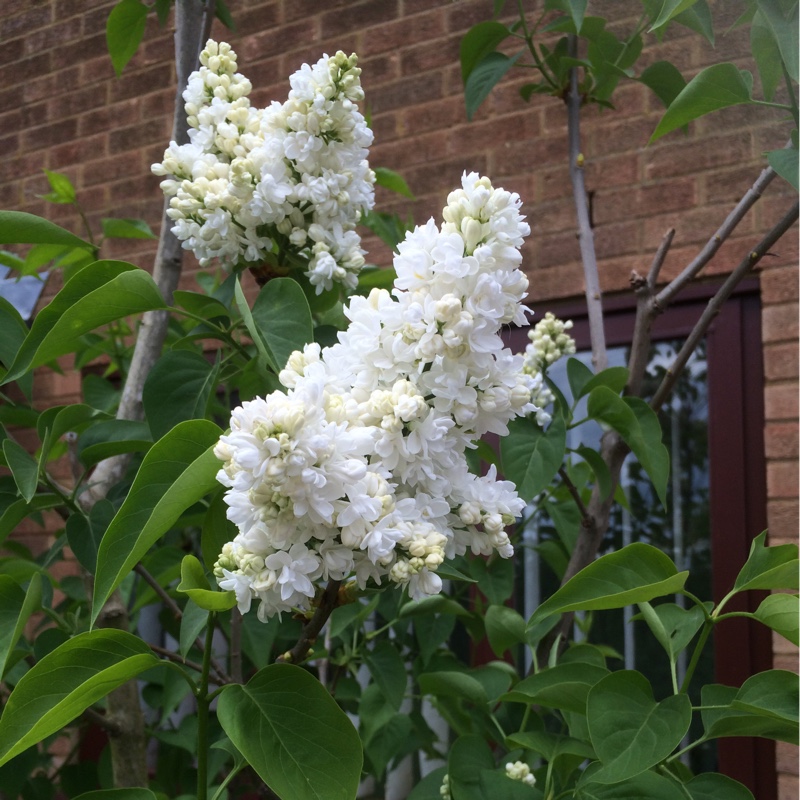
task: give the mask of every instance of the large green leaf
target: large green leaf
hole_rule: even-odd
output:
[[[148,8],[138,0],[121,0],[114,7],[108,17],[106,27],[106,40],[109,53],[116,74],[119,78],[124,68],[136,52],[142,39],[145,30]]]
[[[133,239],[158,239],[144,220],[138,219],[110,218],[104,218],[101,223],[104,236],[108,238]]]
[[[739,573],[734,585],[734,591],[741,591],[753,589],[798,589],[798,547],[795,543],[768,547],[764,544],[768,532],[764,531],[753,540],[747,561]]]
[[[784,670],[768,670],[750,677],[740,688],[731,704],[734,709],[768,717],[797,726],[798,722],[798,707],[800,699],[798,688],[798,674]]]
[[[604,767],[592,775],[592,781],[600,783],[615,783],[633,777],[655,765],[668,756],[680,743],[689,728],[692,713],[691,702],[686,694],[673,695],[658,703],[654,700],[651,684],[641,673],[630,670],[622,670],[610,674],[595,685],[589,693],[587,704],[587,719],[592,745]]]
[[[102,538],[115,513],[114,505],[106,499],[101,499],[94,504],[87,519],[83,514],[72,514],[65,523],[65,531],[68,543],[79,563],[91,574],[95,574],[97,567],[97,556]]]
[[[41,494],[33,497],[29,504],[23,499],[17,500],[6,507],[0,515],[0,542],[4,541],[19,523],[29,515],[38,511],[63,506],[63,500],[60,496],[53,494]]]
[[[695,4],[698,0],[663,0],[660,11],[648,31],[653,32],[664,26],[671,20]]]
[[[537,609],[528,624],[534,624],[548,615],[577,610],[597,610],[623,607],[635,603],[647,602],[657,597],[673,594],[681,590],[688,576],[688,572],[678,572],[673,562],[661,551],[651,545],[637,542],[600,558],[580,571]]]
[[[2,451],[7,465],[11,472],[20,494],[26,502],[30,503],[36,491],[38,483],[38,462],[30,456],[24,448],[12,439],[5,439],[2,443]]]
[[[390,169],[383,167],[374,167],[376,185],[381,186],[411,199],[415,199],[413,194],[405,181],[400,174]]]
[[[111,629],[105,629],[80,634],[64,643],[34,665],[19,681],[7,701],[0,723],[0,766],[32,745],[61,729],[97,701],[123,683],[159,663],[146,643],[130,633]]]
[[[799,185],[798,180],[798,149],[796,146],[791,148],[786,148],[770,151],[767,155],[769,164],[776,173],[786,180],[797,190]]]
[[[399,711],[406,692],[408,677],[404,662],[396,646],[387,640],[377,641],[373,649],[367,654],[366,661],[373,679],[381,689],[386,699],[395,710]]]
[[[466,81],[464,92],[465,96],[467,117],[471,120],[475,113],[494,87],[511,68],[523,53],[521,51],[511,58],[499,52],[490,52],[474,65]]]
[[[0,243],[27,244],[54,244],[93,250],[93,245],[76,236],[65,229],[47,220],[29,213],[17,211],[0,211]]]
[[[120,419],[103,419],[87,429],[79,436],[77,450],[79,461],[87,468],[106,458],[123,453],[134,452],[141,452],[149,450],[153,443],[152,435],[146,422]]]
[[[148,789],[140,788],[123,788],[119,789],[106,789],[93,791],[84,793],[73,799],[75,800],[157,800],[157,796]]]
[[[91,620],[96,619],[103,605],[113,591],[153,544],[171,528],[183,512],[200,499],[216,485],[215,477],[220,465],[213,453],[213,448],[222,432],[214,423],[204,420],[193,420],[179,424],[148,451],[124,503],[112,521],[100,545]]]
[[[666,506],[666,490],[669,473],[669,454],[661,439],[662,433],[658,418],[649,406],[641,398],[631,397],[623,398],[606,386],[598,386],[589,393],[587,411],[589,416],[610,426],[620,434],[649,476],[662,505]]]
[[[453,800],[487,800],[481,784],[481,777],[484,770],[495,769],[494,758],[488,745],[481,736],[474,735],[468,735],[457,738],[450,748],[448,760],[448,771],[450,790]]]
[[[653,91],[667,109],[675,99],[686,86],[686,82],[679,70],[669,61],[658,61],[647,67],[638,79]]]
[[[596,770],[591,766],[583,773],[574,797],[578,800],[676,800],[681,797],[681,790],[675,783],[662,775],[652,771],[646,771],[624,781],[612,784],[605,784],[592,781]]]
[[[696,776],[685,785],[686,790],[693,800],[754,800],[753,795],[748,788],[730,777],[716,773],[707,772]]]
[[[146,272],[130,264],[118,261],[98,261],[84,267],[72,277],[47,306],[38,313],[31,328],[3,382],[15,380],[26,372],[71,351],[78,343],[81,336],[105,324],[133,314],[164,307],[163,300],[151,276]]]
[[[571,755],[586,759],[594,760],[596,755],[591,745],[587,742],[564,735],[545,731],[526,731],[509,736],[506,740],[506,747],[518,747],[531,750],[543,756],[546,761],[551,762],[564,755]]]
[[[216,612],[226,611],[236,605],[236,597],[234,591],[224,591],[212,590],[202,564],[195,556],[188,554],[183,559],[181,565],[181,580],[176,590],[186,594],[196,605],[205,610]]]
[[[7,575],[0,575],[0,679],[3,675],[10,655],[23,633],[26,624],[31,614],[40,607],[42,592],[42,583],[41,574],[33,575],[26,591],[19,584]]]
[[[501,454],[504,476],[514,482],[521,497],[527,501],[531,500],[548,485],[562,464],[566,448],[566,428],[563,416],[557,410],[545,431],[530,417],[517,418],[509,424],[509,434],[501,439]]]
[[[592,687],[609,674],[608,670],[604,667],[584,662],[573,662],[559,664],[539,672],[522,680],[500,699],[506,701],[541,705],[582,714],[586,714],[586,705],[588,694]]]
[[[40,415],[36,425],[39,438],[43,441],[48,430],[53,440],[56,441],[69,432],[81,432],[94,422],[110,419],[109,415],[88,405],[82,404],[73,404],[65,406],[56,406],[45,410]]]
[[[374,731],[364,743],[365,752],[378,778],[382,778],[388,764],[394,759],[400,758],[407,752],[410,740],[413,735],[413,724],[411,718],[406,714],[396,713],[384,724]]]
[[[467,80],[478,63],[485,57],[494,51],[499,44],[511,35],[509,28],[494,20],[479,23],[471,28],[462,39],[460,45],[460,54],[462,81],[466,86]]]
[[[0,364],[5,365],[6,368],[12,364],[22,343],[28,334],[27,326],[14,306],[4,298],[0,296]],[[24,389],[26,395],[30,398],[30,379]],[[0,366],[0,377],[2,377],[4,369]]]
[[[228,507],[224,500],[224,495],[221,490],[212,500],[204,518],[201,530],[201,550],[205,565],[212,571],[222,551],[224,544],[233,540],[238,531],[234,524],[227,519],[226,513]]]
[[[485,688],[477,679],[466,673],[454,671],[438,671],[420,674],[418,681],[422,694],[463,699],[479,707],[485,706],[488,700]]]
[[[302,350],[305,345],[313,341],[313,323],[310,308],[304,292],[297,282],[289,278],[274,278],[265,285],[255,300],[251,314],[253,328],[249,332],[262,342],[268,363],[276,373],[283,369],[291,353],[296,350]],[[241,308],[240,296],[237,292],[237,302]]]
[[[684,650],[703,624],[705,617],[703,609],[695,605],[686,609],[674,603],[664,603],[654,607],[647,602],[639,603],[641,615],[659,643],[665,650],[671,662],[675,662],[679,654]]]
[[[756,12],[750,28],[751,51],[756,62],[765,100],[771,101],[783,75],[781,63],[781,57],[778,43],[775,39],[772,30],[760,12]]]
[[[794,710],[797,706],[796,684],[792,687],[789,679],[778,678],[779,682],[784,680],[782,705],[790,712],[789,718],[777,716],[771,712],[763,713],[750,702],[749,708],[740,708],[733,705],[739,693],[740,689],[714,684],[707,684],[701,688],[702,718],[706,737],[711,738],[751,736],[773,739],[798,744],[798,728],[796,719],[792,719],[790,705],[794,693]],[[751,702],[758,693],[760,678],[748,693]],[[766,683],[772,682],[767,678]]]
[[[268,786],[283,800],[354,800],[359,785],[362,765],[362,751],[359,737],[348,718],[317,680],[302,668],[286,664],[275,664],[262,669],[245,685],[228,685],[219,697],[217,712],[220,724],[233,743]]]
[[[491,647],[496,656],[501,657],[509,649],[525,641],[526,623],[523,617],[513,609],[504,605],[491,604],[486,612],[485,623],[487,636]]]
[[[163,355],[153,366],[144,385],[142,398],[148,423],[155,438],[160,438],[178,423],[187,420],[205,417],[207,404],[215,386],[217,371],[201,354],[188,350],[172,350]]]
[[[759,12],[770,29],[778,46],[783,62],[790,77],[795,81],[800,80],[798,52],[800,48],[798,29],[798,3],[782,3],[778,0],[757,0]],[[788,14],[783,10],[788,8]]]
[[[661,119],[650,139],[651,143],[668,133],[685,125],[696,118],[723,108],[750,102],[752,89],[752,75],[745,70],[741,70],[732,63],[721,63],[706,68],[695,76],[672,102]]]
[[[800,637],[798,629],[799,607],[798,596],[790,594],[772,594],[763,600],[755,613],[756,617],[763,623],[796,645],[800,645]]]

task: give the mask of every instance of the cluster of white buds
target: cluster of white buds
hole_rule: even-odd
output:
[[[344,310],[351,323],[331,348],[310,344],[290,357],[279,378],[287,390],[247,402],[233,412],[230,433],[222,437],[215,451],[223,464],[218,478],[227,488],[228,517],[240,532],[225,548],[214,570],[221,588],[235,591],[242,613],[258,598],[261,619],[293,608],[308,609],[321,580],[353,580],[362,588],[385,579],[406,587],[414,600],[440,592],[442,582],[437,572],[444,560],[463,553],[513,555],[506,529],[525,507],[511,483],[498,480],[494,468],[481,478],[469,472],[465,452],[486,432],[505,434],[511,418],[538,411],[530,400],[542,381],[523,372],[523,357],[504,348],[500,335],[503,324],[525,322],[526,278],[519,268],[521,243],[530,230],[519,211],[521,200],[474,173],[463,175],[462,188],[449,196],[441,229],[432,220],[408,234],[393,262],[397,275],[393,292],[375,289],[366,297],[353,295]]]
[[[353,290],[364,259],[355,224],[374,205],[374,175],[366,159],[373,136],[356,104],[363,99],[357,57],[339,52],[331,58],[325,56],[313,66],[305,65],[289,79],[292,87],[287,101],[260,110],[250,105],[251,82],[237,71],[237,56],[227,43],[209,40],[200,56],[201,68],[192,74],[183,95],[189,128],[189,145],[170,144],[161,163],[153,165],[152,172],[164,178],[160,186],[171,202],[167,213],[174,223],[172,231],[204,266],[216,257],[228,268],[265,263],[285,269],[301,265],[318,294],[338,283]]]
[[[536,778],[532,773],[529,766],[525,763],[520,761],[506,763],[505,767],[506,775],[510,778],[521,782],[529,786],[534,786],[536,782]]]
[[[439,791],[440,797],[444,800],[451,800],[451,795],[449,783],[449,775],[445,774],[441,785]]]
[[[562,321],[550,312],[547,312],[542,320],[529,330],[528,335],[530,342],[525,348],[523,368],[524,372],[539,379],[538,387],[531,400],[539,409],[536,414],[536,422],[542,427],[550,421],[550,415],[545,409],[555,400],[555,396],[542,379],[545,370],[562,357],[574,354],[576,350],[575,340],[567,333],[573,326],[572,320]]]

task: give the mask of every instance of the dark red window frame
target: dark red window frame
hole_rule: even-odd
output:
[[[742,283],[711,325],[707,335],[709,421],[710,509],[713,595],[716,603],[728,592],[747,557],[752,539],[766,528],[766,472],[763,441],[764,414],[763,399],[763,358],[761,336],[761,311],[757,278]],[[772,666],[771,634],[765,627],[746,619],[733,619],[721,624],[715,631],[715,681],[731,686],[740,686],[749,676]],[[719,740],[719,770],[746,785],[759,800],[778,800],[774,741],[755,738],[728,738]],[[680,302],[656,319],[652,332],[654,341],[687,337],[718,285],[702,283],[685,291]],[[632,295],[604,298],[607,345],[624,346],[631,342],[635,316],[635,301]],[[585,302],[534,302],[534,322],[548,311],[574,322],[573,334],[580,350],[591,349]],[[727,610],[755,611],[764,593],[749,592],[734,599]],[[509,339],[513,350],[522,350],[526,341],[523,331],[515,331]]]

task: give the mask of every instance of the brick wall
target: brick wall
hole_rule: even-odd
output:
[[[524,104],[517,90],[529,77],[511,74],[469,124],[465,116],[458,59],[459,40],[469,26],[490,16],[491,0],[354,0],[244,2],[229,2],[237,25],[235,34],[215,25],[214,36],[230,40],[239,55],[240,69],[253,81],[255,104],[286,97],[286,77],[302,63],[339,49],[360,53],[363,80],[376,137],[371,163],[400,170],[417,196],[413,203],[378,191],[379,207],[413,214],[418,221],[439,213],[448,190],[456,185],[463,170],[478,170],[523,197],[533,232],[525,253],[534,306],[543,311],[548,300],[580,296],[582,283],[565,155],[565,112],[562,104],[550,98]],[[95,232],[103,216],[143,217],[157,230],[162,209],[158,182],[148,166],[161,158],[170,131],[174,75],[171,34],[150,20],[141,49],[119,80],[115,78],[106,52],[104,26],[111,3],[106,0],[6,0],[0,26],[0,206],[42,214],[80,233],[80,223],[69,207],[47,205],[36,196],[48,191],[42,168],[65,172],[73,181]],[[666,228],[676,226],[676,238],[662,274],[672,276],[691,258],[757,176],[765,150],[783,145],[785,133],[770,110],[736,107],[693,123],[687,138],[676,133],[646,148],[660,113],[659,102],[642,86],[628,81],[618,92],[616,111],[589,109],[584,114],[583,141],[588,189],[592,191],[596,241],[604,292],[626,292],[631,269],[645,270]],[[764,342],[768,516],[773,542],[796,541],[798,529],[798,308],[797,237],[795,229],[778,244],[761,269]],[[719,37],[715,51],[686,29],[674,29],[661,44],[650,43],[643,52],[647,64],[668,57],[689,74],[718,59],[747,65],[748,30],[740,28]],[[784,211],[791,189],[777,180],[708,267],[709,276],[727,272]],[[37,402],[76,400],[78,385],[74,375],[39,378]],[[155,251],[150,242],[105,244],[103,254],[150,266]],[[781,798],[797,797],[797,749],[779,747]],[[634,23],[639,4],[623,0],[606,0],[596,5],[622,31]],[[775,666],[796,669],[796,651],[776,639]],[[718,1],[714,6],[720,32],[734,21],[730,4]],[[378,243],[366,240],[375,262],[388,263],[388,253]],[[192,289],[196,264],[189,258],[182,284]],[[44,296],[52,296],[59,286],[57,275],[48,285]]]

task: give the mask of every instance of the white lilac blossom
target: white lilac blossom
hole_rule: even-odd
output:
[[[173,221],[172,231],[204,266],[216,257],[227,268],[268,263],[283,269],[300,264],[319,294],[339,283],[352,290],[364,260],[355,224],[374,205],[374,175],[366,159],[373,136],[356,104],[364,98],[356,56],[340,52],[303,67],[290,78],[291,89],[286,103],[273,102],[267,109],[256,109],[250,103],[251,83],[237,71],[236,55],[227,43],[209,40],[200,56],[201,68],[191,74],[184,95],[190,142],[180,146],[172,141],[161,164],[154,164],[151,171],[164,178],[160,186],[170,200],[168,214]]]
[[[555,400],[555,396],[542,379],[545,370],[562,357],[576,353],[576,342],[567,332],[574,326],[571,320],[563,321],[555,317],[551,312],[547,312],[542,320],[529,330],[528,335],[530,342],[526,347],[524,355],[523,370],[534,378],[538,378],[538,384],[532,395],[532,403],[537,406],[536,421],[541,426],[547,424],[551,418],[545,409]]]
[[[469,472],[464,452],[486,432],[504,434],[512,418],[537,411],[530,401],[542,380],[523,372],[523,357],[504,348],[499,334],[504,324],[524,322],[527,281],[520,268],[520,248],[529,228],[520,213],[521,199],[473,173],[463,175],[462,188],[450,194],[441,227],[431,221],[408,234],[393,262],[397,275],[394,291],[375,289],[367,296],[353,296],[344,310],[351,323],[332,347],[310,344],[290,357],[279,378],[287,390],[249,401],[233,412],[230,430],[214,449],[223,464],[218,477],[227,488],[228,517],[240,532],[224,549],[214,571],[221,588],[235,591],[242,612],[257,598],[261,619],[292,609],[308,609],[321,581],[353,580],[361,587],[386,580],[406,587],[414,600],[438,593],[443,585],[437,571],[444,560],[463,553],[513,555],[506,528],[525,507],[511,482],[498,480],[494,468],[481,478]]]
[[[506,763],[505,767],[506,775],[510,778],[521,782],[529,786],[534,786],[536,782],[536,778],[531,772],[530,767],[525,763],[520,761]]]

